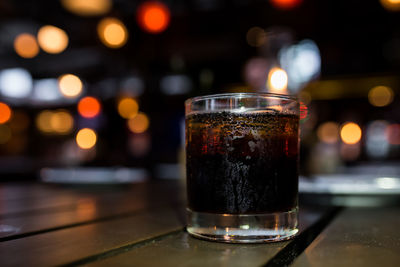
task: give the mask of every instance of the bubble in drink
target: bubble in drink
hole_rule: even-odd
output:
[[[188,206],[192,211],[212,213],[248,214],[283,212],[289,211],[297,207],[298,179],[298,133],[299,119],[297,115],[266,112],[240,112],[216,112],[193,114],[186,117],[187,180],[188,200]]]

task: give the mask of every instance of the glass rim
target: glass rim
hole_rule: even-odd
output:
[[[272,97],[282,99],[297,101],[298,103],[298,97],[291,95],[274,93],[270,93],[264,92],[266,93],[253,93],[243,92],[241,93],[225,93],[206,95],[193,97],[188,99],[185,101],[185,105],[195,102],[205,100],[216,99],[241,97],[242,96],[247,98],[266,97]]]

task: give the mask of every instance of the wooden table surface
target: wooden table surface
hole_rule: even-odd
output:
[[[0,185],[0,266],[72,266],[77,265],[102,266],[289,266],[400,266],[400,232],[396,229],[400,222],[400,208],[391,207],[383,208],[315,208],[300,206],[300,233],[294,240],[267,244],[223,244],[195,239],[185,232],[184,185],[178,181],[153,181],[121,186],[79,187],[33,183],[8,183]]]

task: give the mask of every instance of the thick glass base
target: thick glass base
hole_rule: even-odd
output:
[[[187,209],[188,221],[187,231],[191,235],[198,238],[214,241],[232,243],[256,243],[273,242],[287,240],[293,237],[298,231],[298,209],[296,208],[287,212],[281,212],[262,214],[246,214],[242,215],[234,214],[220,214],[197,212]]]

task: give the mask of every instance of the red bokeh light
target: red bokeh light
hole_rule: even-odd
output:
[[[146,1],[138,7],[137,12],[137,19],[140,27],[144,30],[150,33],[156,34],[164,31],[168,27],[170,20],[170,12],[168,7],[164,4],[160,2],[156,1]]]
[[[393,145],[400,145],[400,124],[390,124],[386,129],[386,136],[389,143]]]
[[[294,8],[298,6],[302,3],[302,0],[270,0],[270,2],[275,8],[285,10]]]
[[[7,104],[0,102],[0,124],[5,123],[11,118],[12,113],[11,109]]]
[[[93,97],[85,97],[81,99],[78,104],[78,111],[81,116],[87,118],[91,118],[95,117],[99,114],[101,110],[101,106],[100,101]]]

